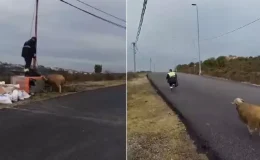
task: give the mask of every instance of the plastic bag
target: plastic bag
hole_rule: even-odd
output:
[[[28,93],[23,90],[21,91],[22,93],[22,95],[24,99],[30,98],[30,95]]]
[[[11,95],[11,99],[13,102],[17,102],[18,101],[18,97],[19,93],[18,90],[13,90],[12,94]]]
[[[4,95],[0,95],[0,104],[12,104],[12,102],[9,96],[7,95],[9,94],[2,94]]]
[[[18,93],[18,99],[20,100],[24,100],[23,92],[19,90]]]

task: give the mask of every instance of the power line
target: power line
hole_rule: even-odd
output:
[[[138,41],[141,30],[142,25],[143,21],[146,8],[147,2],[147,0],[144,0],[143,4],[143,8],[141,14],[141,16],[138,29],[136,38],[135,43],[137,43],[137,41]]]
[[[119,27],[122,28],[126,29],[126,27],[113,22],[101,17],[87,11],[73,5],[63,0],[59,0],[62,2],[73,7],[86,13],[95,17],[96,18],[100,19],[114,25]]]
[[[260,20],[260,18],[259,18],[255,20],[240,27],[225,33],[221,34],[221,35],[210,38],[204,39],[201,41],[211,40],[221,37],[236,31],[241,29],[254,23]]]
[[[139,50],[137,46],[138,45],[135,45],[136,49],[136,51],[140,52],[139,51]]]
[[[90,5],[91,4],[87,4],[87,3],[80,0],[75,0],[87,6],[99,11],[105,14],[115,18],[121,21],[126,22],[124,19],[120,18],[117,17],[111,14],[104,11],[102,11],[102,10]]]
[[[35,13],[36,9],[34,9],[31,23],[30,36],[32,36],[33,24],[35,16]]]

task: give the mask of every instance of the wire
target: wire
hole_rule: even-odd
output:
[[[102,10],[88,4],[87,3],[80,0],[75,0],[87,6],[99,11],[105,14],[115,18],[121,21],[126,22],[124,19],[120,18],[117,17],[111,14],[104,11],[102,11]]]
[[[71,4],[63,0],[59,0],[62,2],[73,7],[86,13],[95,17],[96,18],[100,19],[114,25],[119,27],[122,28],[126,29],[126,27],[113,22],[103,18],[94,14],[82,9]]]
[[[32,19],[30,33],[30,38],[32,36],[33,24],[35,16],[35,8],[34,10]]]
[[[225,33],[221,34],[221,35],[210,38],[204,39],[201,41],[211,40],[216,39],[220,37],[224,36],[231,33],[241,29],[254,23],[260,20],[260,18],[259,18],[255,20],[240,27]]]
[[[137,41],[138,41],[141,30],[142,25],[143,21],[146,8],[147,2],[147,0],[144,0],[143,4],[143,8],[141,14],[141,16],[140,20],[137,34],[135,43],[137,43]]]
[[[136,49],[136,50],[140,55],[140,53],[139,49],[137,45],[135,45]]]

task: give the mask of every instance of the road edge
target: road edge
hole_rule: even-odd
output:
[[[167,104],[177,115],[178,117],[185,126],[190,137],[194,142],[194,144],[197,148],[197,152],[200,153],[205,154],[208,158],[210,160],[220,160],[221,158],[219,157],[217,152],[211,149],[206,140],[199,135],[198,135],[189,122],[182,114],[172,103],[161,91],[149,77],[148,73],[146,76],[148,80],[153,87],[156,91],[157,93]]]
[[[113,88],[126,86],[126,84],[118,84],[120,85],[116,85],[104,87],[93,89],[88,90],[84,90],[76,92],[72,92],[64,95],[61,95],[53,97],[47,98],[42,100],[38,100],[30,102],[23,104],[19,104],[12,106],[10,106],[6,105],[6,106],[2,108],[0,106],[0,110],[4,109],[17,108],[25,106],[29,104],[34,103],[44,102],[50,100],[61,98],[66,96],[70,96],[75,94],[80,93],[91,91],[94,92],[92,91],[96,91],[104,89],[109,89]]]

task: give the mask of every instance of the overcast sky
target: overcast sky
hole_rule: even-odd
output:
[[[254,0],[243,1],[229,0],[217,0],[213,1],[207,0],[166,0],[162,1],[156,0],[149,0],[147,6],[142,29],[139,40],[137,44],[139,51],[136,56],[137,60],[137,70],[149,69],[149,60],[150,56],[154,62],[156,71],[166,71],[181,63],[188,63],[191,61],[198,61],[197,36],[197,26],[196,7],[190,5],[197,2],[199,9],[200,35],[201,39],[210,38],[237,28],[254,20],[260,17],[260,11],[259,9],[260,1]],[[230,34],[214,40],[201,42],[201,59],[204,60],[210,57],[216,57],[222,55],[226,55],[253,56],[260,55],[260,29],[259,31],[260,21]],[[143,0],[128,0],[127,8],[128,28],[127,34],[128,66],[128,70],[133,70],[133,51],[130,43],[135,41],[136,34],[141,14]]]
[[[107,70],[121,72],[125,72],[126,55],[125,51],[126,35],[126,30],[115,26],[91,16],[57,0],[40,0],[39,9],[38,47],[38,62],[40,65],[53,66],[88,71],[93,71],[94,64],[103,64],[103,70]],[[0,42],[0,52],[1,56],[0,61],[4,61],[14,63],[23,64],[24,62],[21,56],[22,47],[24,42],[30,38],[30,33],[34,7],[35,5],[35,0],[0,0],[0,33],[1,37]],[[126,2],[123,0],[81,0],[83,1],[123,19],[126,19]],[[83,5],[75,0],[65,0],[81,8],[125,26],[124,22],[119,21],[102,13]]]

